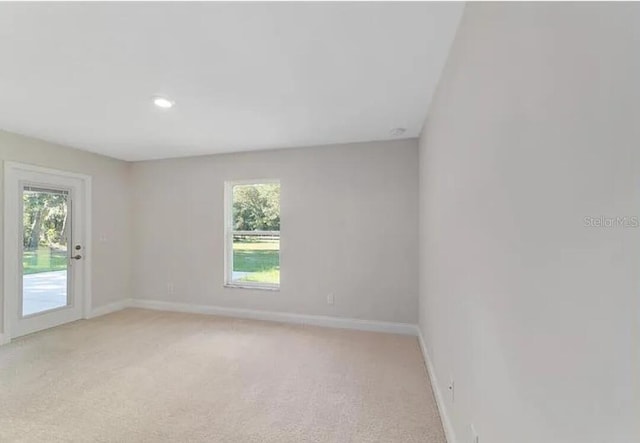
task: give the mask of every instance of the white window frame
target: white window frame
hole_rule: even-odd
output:
[[[225,181],[224,186],[224,227],[225,231],[224,236],[225,250],[224,271],[225,273],[224,286],[232,288],[259,289],[264,290],[279,291],[280,284],[258,282],[236,281],[233,280],[233,235],[254,235],[258,234],[267,235],[278,235],[280,239],[281,231],[237,231],[233,230],[233,188],[238,185],[280,184],[280,179],[251,179],[247,180],[241,180]]]

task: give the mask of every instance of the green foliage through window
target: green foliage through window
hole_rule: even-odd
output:
[[[250,185],[237,185],[233,187],[233,229],[239,231],[254,231],[258,230],[269,231],[280,231],[280,184],[252,184]]]
[[[67,261],[67,242],[66,233],[68,229],[68,194],[60,191],[34,190],[30,188],[24,190],[22,199],[23,207],[23,269],[25,274],[62,270],[66,269]]]
[[[26,249],[32,250],[37,249],[39,245],[48,246],[58,245],[65,243],[64,232],[66,228],[67,218],[67,195],[60,193],[38,192],[25,191],[23,194],[23,211],[24,233],[23,244]]]

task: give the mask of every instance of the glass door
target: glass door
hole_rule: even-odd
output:
[[[5,274],[5,334],[13,338],[80,319],[90,310],[90,294],[86,261],[88,252],[85,248],[87,209],[90,205],[89,178],[76,174],[9,162],[5,166],[5,260],[4,264]]]
[[[45,188],[36,186],[22,185],[22,282],[21,317],[27,317],[71,305],[70,283],[71,277],[69,238],[71,220],[70,205],[71,207],[70,190]]]

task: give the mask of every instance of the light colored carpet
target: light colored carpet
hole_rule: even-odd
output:
[[[185,314],[130,309],[87,321],[81,321],[18,339],[0,349],[0,442],[270,442],[277,443],[326,442],[445,443],[443,432],[416,338],[412,337]]]

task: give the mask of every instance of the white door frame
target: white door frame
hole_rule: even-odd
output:
[[[30,172],[50,174],[81,180],[84,188],[84,245],[83,250],[84,270],[81,299],[83,304],[82,313],[82,318],[89,319],[92,308],[91,280],[91,251],[92,227],[91,216],[92,176],[9,161],[5,161],[4,170],[5,177],[4,184],[4,280],[3,297],[3,329],[0,344],[9,342],[12,336],[10,316],[10,297],[15,297],[14,293],[19,289],[19,264],[18,260],[20,243],[16,239],[15,226],[18,220],[9,220],[15,215],[16,201],[18,197],[15,179],[15,173],[21,172]]]

